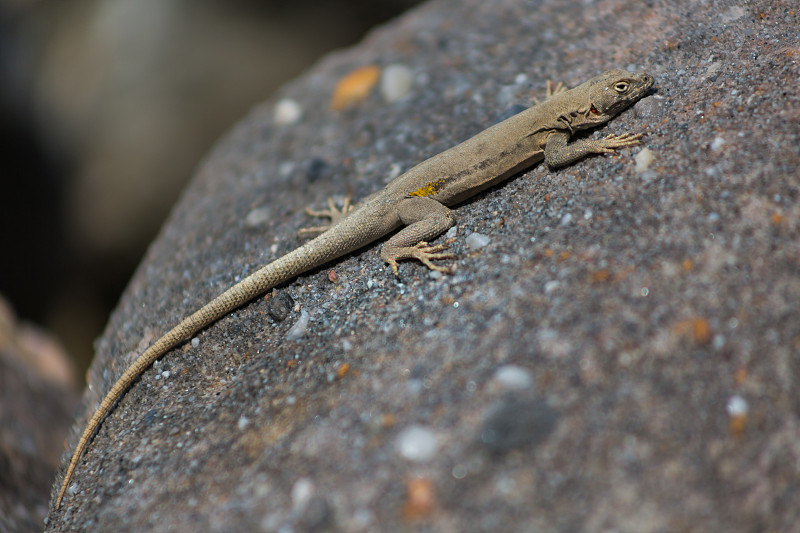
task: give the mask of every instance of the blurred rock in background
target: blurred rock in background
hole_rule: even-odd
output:
[[[371,1],[367,0],[233,1],[209,0],[0,0],[0,191],[0,292],[10,298],[19,315],[40,323],[60,337],[82,370],[92,358],[91,341],[98,335],[128,278],[200,159],[222,133],[284,81],[296,75],[326,51],[356,42],[369,28],[418,3],[414,0]]]
[[[46,514],[50,488],[78,398],[78,381],[67,353],[51,335],[28,323],[19,321],[8,303],[0,296],[0,532],[41,531],[42,521]]]

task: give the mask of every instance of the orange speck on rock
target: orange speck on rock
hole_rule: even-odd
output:
[[[544,253],[546,257],[552,257],[554,252],[553,251],[553,250],[548,248],[546,249],[545,249]]]
[[[729,433],[734,437],[738,437],[742,435],[746,428],[748,418],[746,414],[731,416],[729,420]]]
[[[775,212],[771,217],[771,221],[772,225],[777,226],[779,226],[783,221],[783,216],[780,212]]]
[[[339,281],[339,277],[335,270],[333,269],[332,269],[328,271],[328,275],[327,276],[329,281],[333,283],[337,282]]]
[[[344,363],[340,365],[339,364],[336,375],[337,375],[337,379],[341,379],[349,372],[350,368],[350,364],[348,363]]]
[[[692,260],[687,258],[682,261],[681,265],[684,271],[688,271],[692,270],[693,266],[693,262]]]
[[[384,414],[381,418],[380,423],[381,427],[385,428],[389,428],[393,427],[396,423],[396,419],[395,415],[391,414]]]
[[[606,269],[602,269],[591,273],[591,280],[595,282],[600,282],[600,283],[609,281],[611,277],[611,273]]]
[[[332,110],[340,110],[362,101],[367,98],[371,91],[378,81],[381,70],[376,66],[371,65],[359,68],[352,71],[339,80],[332,95],[331,106]]]
[[[672,328],[676,334],[690,337],[697,345],[704,345],[710,343],[712,336],[712,330],[709,321],[702,317],[694,317],[679,322]]]
[[[707,344],[711,339],[712,333],[710,324],[705,318],[699,317],[692,318],[692,337],[695,343],[700,344]]]
[[[563,261],[568,259],[571,257],[571,253],[568,251],[564,251],[559,254],[558,259],[559,261]]]
[[[406,500],[403,509],[403,518],[410,520],[419,519],[430,515],[434,510],[436,506],[436,502],[435,491],[432,482],[427,478],[414,478],[406,481]]]
[[[748,376],[747,368],[741,367],[735,371],[734,377],[734,381],[737,386],[743,385],[746,380]]]
[[[290,369],[297,365],[297,361],[293,359],[288,361],[287,360],[286,367]]]

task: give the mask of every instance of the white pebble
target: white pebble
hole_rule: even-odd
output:
[[[381,93],[385,100],[390,103],[397,101],[407,95],[410,91],[413,85],[413,74],[410,68],[404,65],[394,64],[386,67],[383,71],[381,79],[380,88]]]
[[[304,336],[307,332],[308,326],[310,320],[310,316],[307,311],[303,310],[299,318],[287,333],[287,339],[293,341],[298,340]]]
[[[292,124],[298,121],[302,115],[302,107],[294,99],[284,98],[277,102],[273,111],[273,119],[275,124],[282,126]]]
[[[727,411],[730,416],[742,416],[746,415],[749,409],[749,405],[745,399],[739,395],[734,395],[728,399],[726,406]]]
[[[305,510],[315,494],[315,487],[312,481],[307,478],[299,478],[293,485],[291,491],[292,506],[294,511],[299,513]]]
[[[244,430],[250,423],[250,419],[245,416],[241,415],[237,422],[237,426],[239,430]]]
[[[560,282],[556,280],[553,280],[546,282],[544,286],[544,291],[547,295],[558,289],[560,285]]]
[[[645,147],[641,150],[634,156],[635,163],[635,171],[638,173],[642,173],[646,171],[654,160],[654,155],[652,151]]]
[[[720,149],[726,142],[722,137],[715,137],[710,145],[710,147],[712,151],[716,151]]]
[[[432,459],[438,451],[439,447],[439,443],[437,438],[433,431],[425,427],[417,425],[413,425],[400,432],[396,439],[396,448],[399,454],[406,459],[416,462],[423,462]]]
[[[166,370],[162,372],[161,375],[164,379],[168,379],[170,376],[171,375],[170,371]]]
[[[269,221],[271,217],[271,209],[264,207],[251,210],[245,217],[245,224],[249,227],[256,227],[261,225]]]
[[[472,249],[478,249],[484,247],[490,243],[490,237],[486,235],[476,232],[474,232],[467,236],[465,240],[467,246]]]
[[[493,376],[492,381],[498,386],[503,389],[510,390],[522,390],[531,389],[533,385],[533,380],[529,371],[517,365],[505,365],[498,368]]]
[[[191,339],[191,345],[193,348],[197,348],[199,346],[200,342],[199,338],[195,337]]]

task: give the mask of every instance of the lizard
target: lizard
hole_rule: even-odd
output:
[[[551,168],[566,166],[588,155],[608,153],[638,144],[643,134],[610,135],[598,140],[584,138],[568,142],[576,132],[604,124],[647,94],[653,85],[653,77],[644,73],[630,73],[624,70],[610,70],[569,90],[559,88],[545,100],[416,165],[355,206],[346,202],[340,210],[329,200],[330,209],[308,214],[331,218],[331,225],[317,236],[249,275],[187,317],[148,347],[127,367],[97,407],[85,428],[72,455],[57,496],[56,509],[60,506],[81,457],[104,419],[137,378],[156,360],[193,335],[261,294],[308,271],[366,246],[390,234],[379,252],[381,257],[398,276],[398,260],[416,259],[432,270],[448,273],[452,268],[433,262],[456,259],[455,255],[445,252],[446,246],[428,244],[456,223],[451,207],[543,160]]]

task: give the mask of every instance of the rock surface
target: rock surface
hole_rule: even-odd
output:
[[[458,207],[452,247],[461,258],[454,276],[435,276],[416,263],[404,263],[396,280],[381,262],[375,244],[285,285],[296,306],[282,323],[268,318],[269,301],[258,299],[209,328],[147,370],[107,418],[86,454],[60,511],[50,510],[47,531],[797,531],[800,523],[800,393],[800,98],[795,87],[800,76],[800,11],[777,2],[523,1],[440,0],[432,2],[377,30],[355,49],[333,54],[246,118],[209,155],[136,274],[98,345],[83,412],[68,443],[70,451],[97,401],[139,350],[167,328],[258,266],[299,245],[296,230],[314,223],[302,211],[340,193],[363,198],[391,176],[485,128],[513,106],[543,95],[544,79],[553,78],[572,86],[610,67],[643,70],[655,75],[658,91],[596,133],[645,132],[645,157],[639,148],[552,171],[541,165]],[[377,89],[340,112],[329,109],[336,82],[356,68],[402,64],[415,74],[407,96],[387,104]],[[296,121],[274,123],[274,103],[288,98],[300,105]],[[487,235],[489,242],[474,251],[463,240],[473,233]]]

